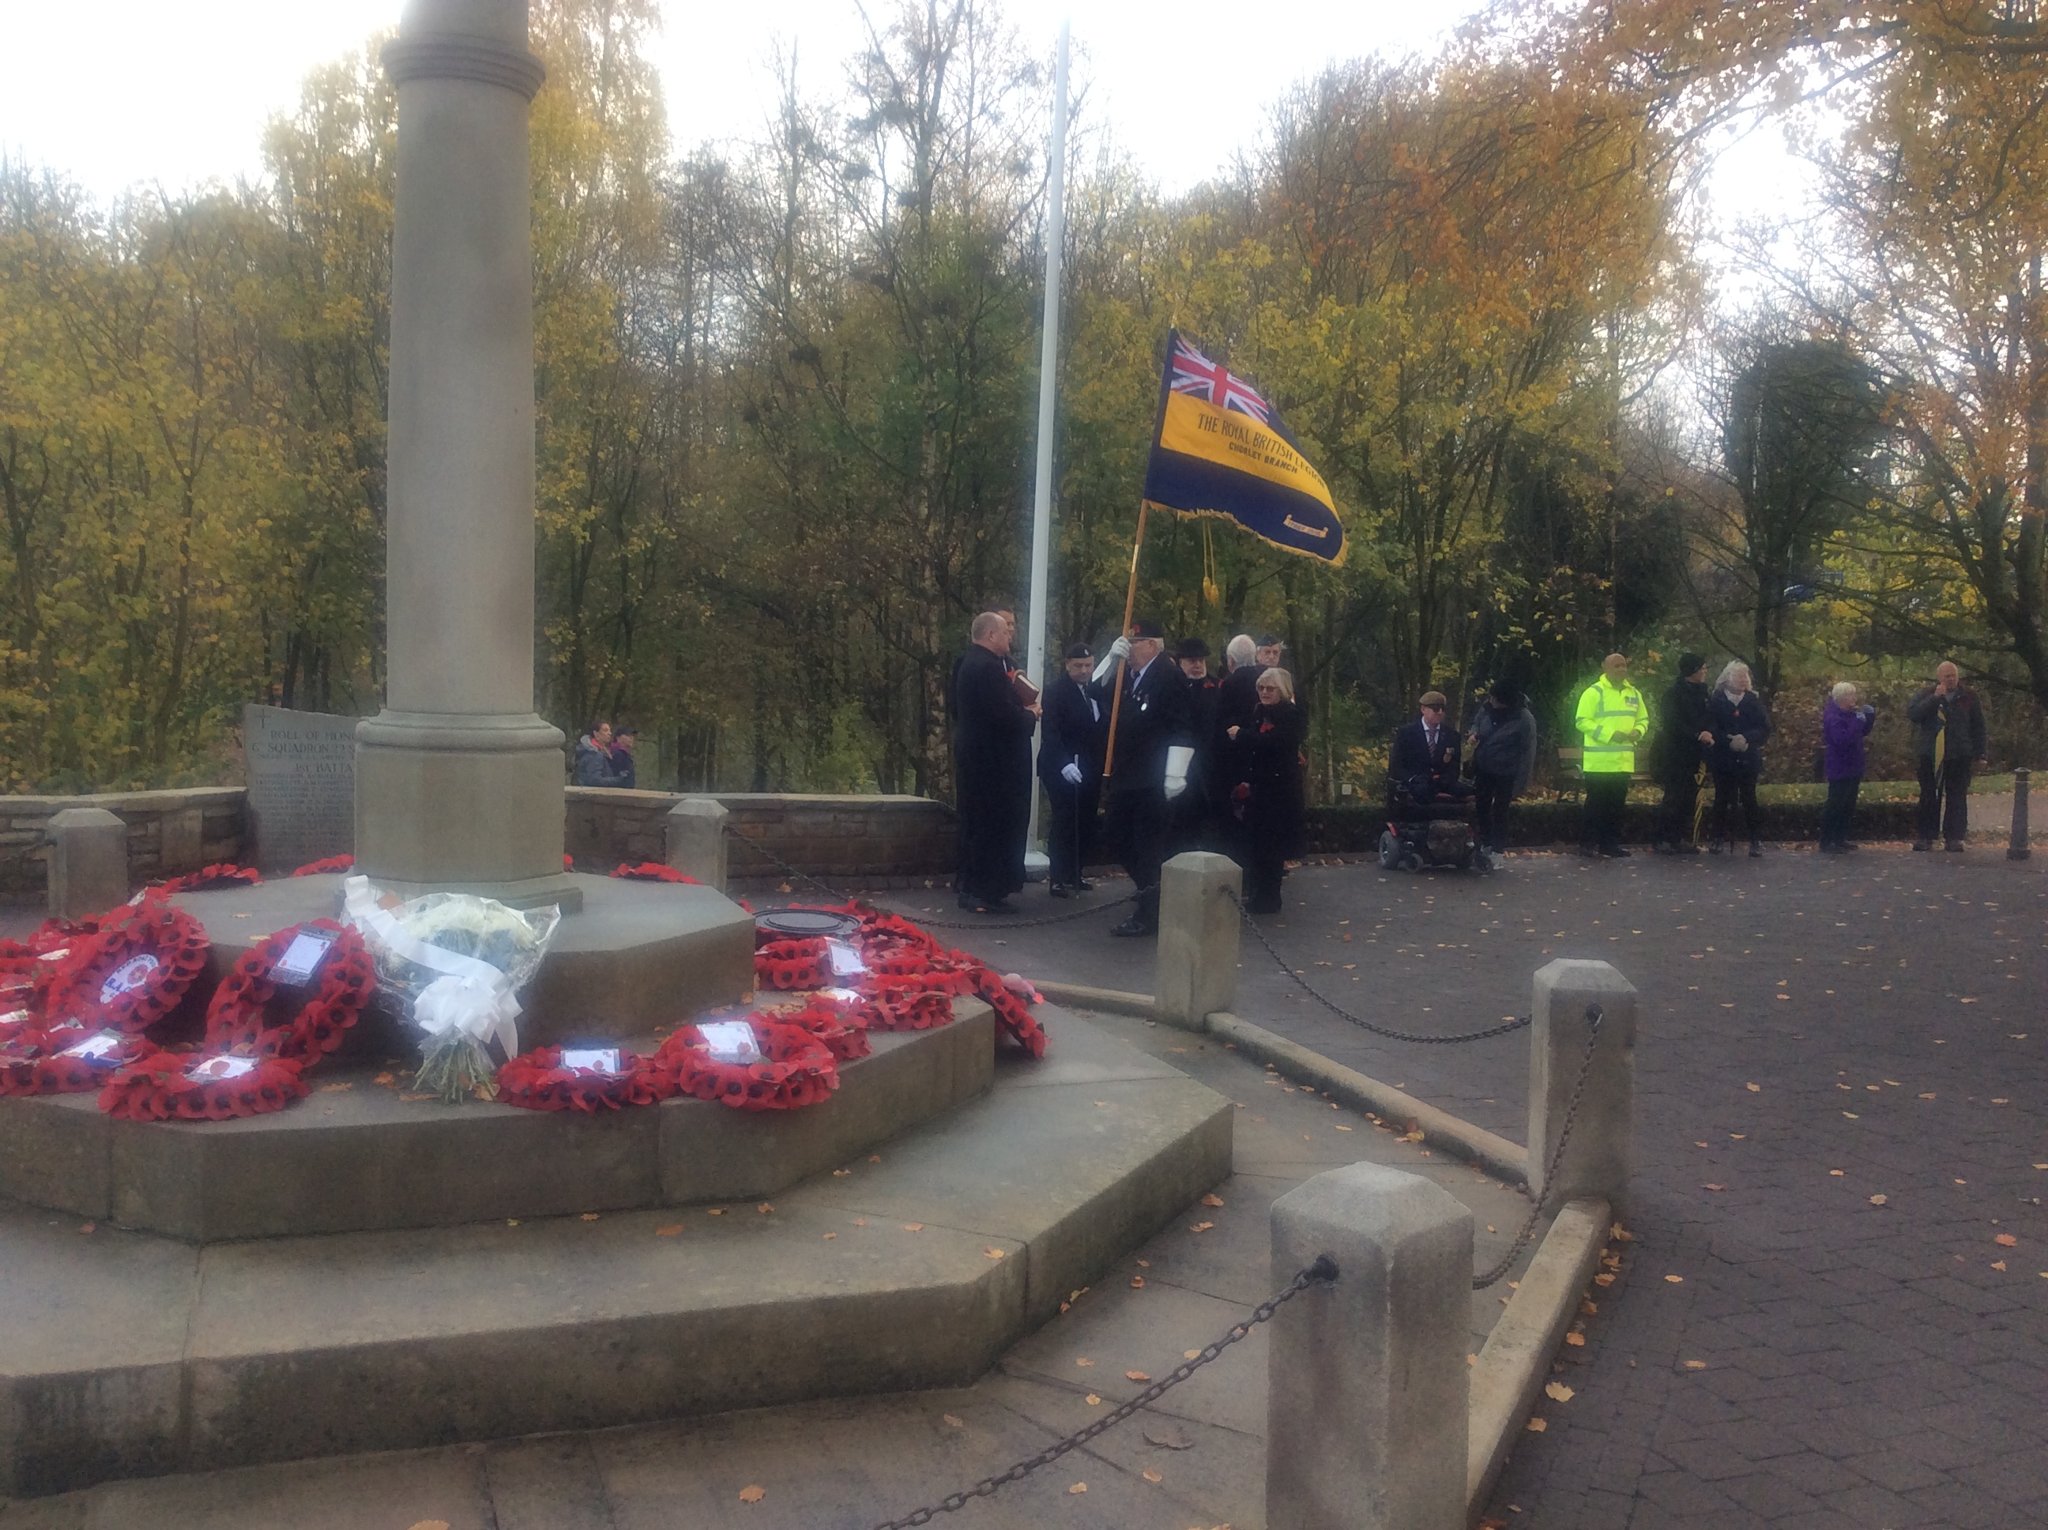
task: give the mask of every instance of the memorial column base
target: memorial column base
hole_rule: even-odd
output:
[[[355,869],[380,887],[408,897],[435,890],[477,893],[520,908],[556,903],[567,913],[581,907],[581,890],[563,870],[566,777],[563,733],[535,715],[478,715],[386,711],[358,725],[355,779]]]

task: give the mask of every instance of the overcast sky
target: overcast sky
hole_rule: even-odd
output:
[[[0,0],[0,155],[66,173],[102,202],[136,185],[179,188],[261,174],[260,135],[268,117],[293,108],[306,72],[396,25],[404,0]],[[1255,0],[1179,0],[1169,9],[1150,0],[1005,0],[1003,9],[1027,43],[1050,50],[1061,20],[1072,15],[1077,77],[1091,81],[1088,118],[1169,192],[1181,191],[1228,165],[1260,133],[1268,106],[1290,86],[1330,62],[1376,52],[1389,56],[1433,52],[1484,0]],[[751,138],[760,129],[774,92],[769,65],[777,47],[796,43],[807,94],[833,93],[862,29],[852,0],[661,0],[665,28],[653,43],[678,154],[708,140]],[[1739,145],[1709,182],[1719,219],[1771,214],[1796,196],[1796,182],[1778,133],[1766,128]],[[879,16],[894,0],[875,0]]]
[[[72,0],[0,0],[0,37],[7,63],[0,91],[0,153],[65,172],[102,200],[137,183],[178,187],[260,173],[260,135],[267,117],[293,107],[306,71],[396,24],[404,0]],[[1008,0],[1003,9],[1027,41],[1049,50],[1062,18],[1073,14],[1078,68],[1093,80],[1090,116],[1171,193],[1205,178],[1256,137],[1269,104],[1294,82],[1336,59],[1433,51],[1481,0],[1257,0],[1178,0],[1171,8],[1146,0]],[[762,122],[773,88],[767,67],[777,43],[799,45],[800,76],[819,94],[838,85],[840,64],[861,34],[852,0],[663,0],[664,30],[654,44],[678,152],[710,139],[751,137]]]

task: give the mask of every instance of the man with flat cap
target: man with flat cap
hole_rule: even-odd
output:
[[[1115,640],[1094,675],[1098,682],[1108,679],[1120,689],[1112,694],[1114,725],[1105,791],[1104,835],[1140,891],[1136,911],[1111,932],[1120,937],[1157,933],[1160,871],[1167,843],[1169,803],[1186,792],[1193,755],[1188,682],[1176,663],[1164,656],[1163,631],[1156,622],[1141,618],[1131,624],[1128,635]],[[1120,681],[1111,678],[1118,660],[1126,661]]]
[[[1108,695],[1092,681],[1093,655],[1087,643],[1075,643],[1065,650],[1062,674],[1048,682],[1041,702],[1043,715],[1037,770],[1050,804],[1045,841],[1049,862],[1049,892],[1057,899],[1091,888],[1084,875],[1095,832],[1109,714]]]

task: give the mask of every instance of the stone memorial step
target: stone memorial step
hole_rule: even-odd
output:
[[[714,1413],[797,1400],[959,1384],[978,1376],[1011,1342],[1231,1171],[1233,1108],[1221,1095],[1077,1018],[1046,1010],[1053,1055],[1035,1064],[1004,1054],[987,1095],[768,1201],[195,1246],[20,1207],[0,1209],[0,1327],[12,1340],[0,1362],[0,1496],[45,1494],[108,1479]]]

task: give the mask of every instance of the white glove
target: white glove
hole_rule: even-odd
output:
[[[1737,734],[1730,737],[1729,744],[1731,751],[1738,753],[1746,752],[1749,746],[1746,736],[1741,734]]]
[[[1193,756],[1193,749],[1188,746],[1170,746],[1167,751],[1164,785],[1166,799],[1173,800],[1186,789],[1188,772]]]
[[[1083,784],[1083,776],[1077,762],[1071,761],[1060,770],[1061,778],[1070,784],[1077,787]]]
[[[1119,660],[1128,658],[1131,651],[1131,645],[1126,637],[1120,636],[1113,641],[1108,650],[1093,672],[1091,679],[1098,684],[1112,671]]]

